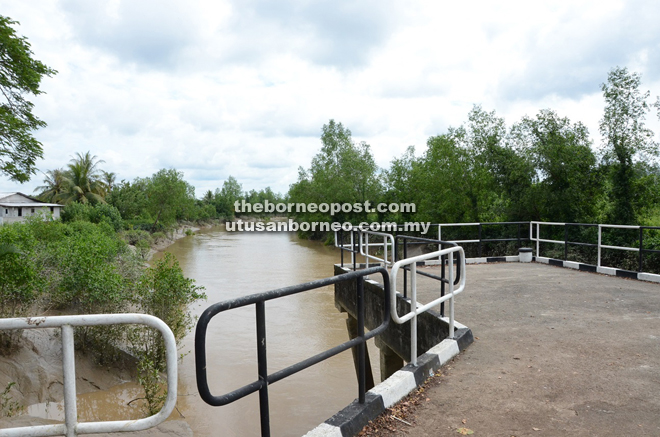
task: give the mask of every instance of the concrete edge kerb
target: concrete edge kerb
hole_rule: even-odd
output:
[[[307,433],[304,437],[346,437],[355,435],[371,420],[375,419],[389,407],[395,404],[422,384],[428,378],[466,347],[474,341],[471,331],[463,325],[456,323],[455,337],[451,339],[446,339],[430,349],[418,358],[417,366],[407,365],[367,392],[365,404],[359,404],[356,399],[348,406],[326,421]]]

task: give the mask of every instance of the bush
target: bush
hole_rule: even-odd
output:
[[[74,202],[64,207],[61,213],[61,218],[62,222],[69,223],[79,221],[85,221],[97,224],[103,223],[107,223],[117,232],[124,228],[124,224],[120,212],[116,207],[103,203],[93,205]]]
[[[177,344],[194,327],[194,320],[188,310],[188,306],[197,300],[206,298],[202,288],[195,285],[195,281],[184,276],[177,260],[173,255],[166,253],[162,259],[157,261],[154,266],[145,270],[140,278],[133,302],[135,306],[145,313],[154,315],[162,320],[169,326],[173,333]],[[131,347],[131,353],[139,359],[138,377],[145,390],[149,413],[153,414],[160,409],[165,398],[162,388],[161,374],[165,369],[166,365],[165,354],[165,345],[159,332],[152,328],[136,327],[130,330],[128,336]]]

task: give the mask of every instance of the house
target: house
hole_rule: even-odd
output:
[[[27,217],[39,214],[46,216],[51,216],[59,219],[62,206],[61,204],[43,202],[37,199],[18,192],[0,192],[0,224],[17,222],[23,220]]]

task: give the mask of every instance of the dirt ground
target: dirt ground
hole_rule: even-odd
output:
[[[498,263],[467,266],[467,290],[456,299],[456,319],[472,329],[476,341],[449,364],[421,390],[387,412],[362,432],[361,436],[452,436],[463,435],[488,436],[660,436],[660,285],[539,264]]]

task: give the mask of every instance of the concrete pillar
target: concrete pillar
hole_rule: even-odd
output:
[[[365,388],[367,391],[375,386],[374,381],[368,350],[365,345]],[[349,338],[349,339],[357,338],[357,319],[353,318],[352,316],[348,315],[346,322]],[[358,356],[357,347],[351,348],[354,363],[354,367],[356,372],[356,378],[358,378]]]
[[[404,366],[404,360],[392,349],[377,337],[376,338],[376,345],[379,349],[380,353],[380,373],[381,381],[383,381],[400,369]]]

